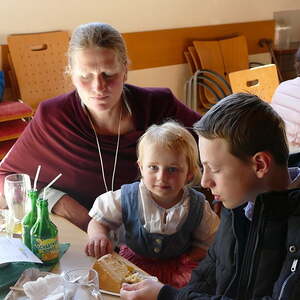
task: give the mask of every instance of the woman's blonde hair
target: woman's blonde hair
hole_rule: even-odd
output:
[[[147,149],[147,145],[152,144],[158,144],[163,147],[172,151],[175,151],[179,153],[184,153],[186,157],[188,166],[188,172],[194,175],[189,185],[194,186],[199,185],[200,181],[199,153],[196,141],[192,134],[186,129],[178,123],[174,121],[170,120],[160,125],[153,125],[149,127],[146,131],[140,138],[138,142],[137,151],[138,162],[141,162],[144,154],[145,156]]]
[[[69,63],[67,72],[70,72],[72,65],[72,60],[73,56],[76,51],[95,47],[112,49],[116,52],[119,62],[125,66],[128,64],[128,59],[126,46],[125,42],[120,33],[109,24],[94,22],[96,23],[91,23],[83,24],[77,27],[73,32],[69,43],[68,56],[68,63]]]

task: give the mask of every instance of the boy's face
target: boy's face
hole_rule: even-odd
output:
[[[209,188],[214,196],[215,199],[222,202],[225,207],[230,209],[235,208],[250,200],[254,201],[258,192],[260,183],[255,171],[256,167],[252,160],[245,162],[234,156],[229,151],[229,145],[223,138],[207,139],[201,136],[199,138],[199,144],[200,158],[203,168],[201,184],[204,188]]]

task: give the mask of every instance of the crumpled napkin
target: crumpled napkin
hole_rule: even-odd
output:
[[[26,295],[32,300],[59,300],[63,299],[64,295],[63,278],[61,275],[53,274],[51,274],[44,277],[40,277],[35,281],[29,281],[25,283],[24,282],[23,288]]]

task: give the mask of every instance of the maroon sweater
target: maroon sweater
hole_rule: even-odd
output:
[[[44,101],[40,104],[34,117],[5,159],[0,163],[0,190],[2,192],[4,177],[11,173],[28,173],[33,181],[38,164],[42,166],[38,184],[38,189],[46,186],[60,171],[63,175],[52,187],[67,193],[88,209],[90,209],[96,197],[105,191],[101,171],[98,152],[94,134],[87,117],[82,108],[77,92],[73,92]],[[136,130],[127,134],[121,135],[115,178],[114,189],[120,188],[122,184],[134,182],[138,176],[136,149],[137,140],[151,124],[158,124],[167,119],[171,118],[178,121],[186,126],[191,127],[201,116],[190,109],[176,99],[169,89],[163,88],[142,88],[126,84],[126,95],[131,109]],[[101,148],[107,185],[111,188],[111,179],[117,140],[117,136],[98,135]]]

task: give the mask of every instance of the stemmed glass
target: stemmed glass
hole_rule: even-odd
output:
[[[64,280],[64,300],[85,299],[97,299],[101,300],[103,299],[99,290],[99,284],[98,273],[93,269],[77,269],[71,270],[66,272],[62,275]]]
[[[5,199],[9,209],[9,215],[7,227],[7,231],[10,235],[14,236],[21,237],[22,231],[22,220],[29,208],[28,192],[31,188],[30,177],[26,174],[12,174],[5,177],[4,184],[4,193]]]

